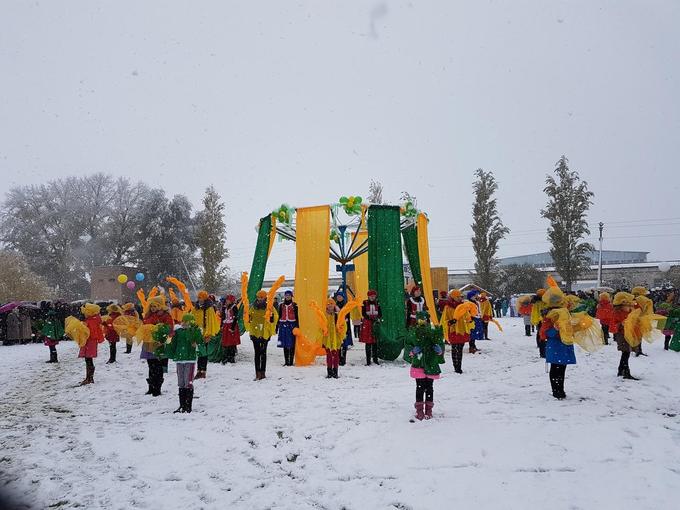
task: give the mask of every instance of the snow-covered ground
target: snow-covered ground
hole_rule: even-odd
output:
[[[175,369],[172,362],[160,397],[145,396],[146,364],[138,359],[138,346],[130,356],[119,352],[119,363],[107,366],[108,346],[100,346],[94,385],[74,389],[85,373],[72,341],[59,345],[60,364],[47,365],[48,349],[40,345],[0,347],[0,485],[32,508],[141,509],[207,508],[374,509],[497,508],[606,509],[676,509],[680,492],[680,354],[664,352],[660,343],[644,346],[650,356],[631,359],[631,371],[643,379],[638,382],[617,379],[618,352],[612,344],[593,356],[578,352],[579,365],[567,369],[565,402],[551,397],[548,379],[532,339],[524,337],[520,320],[504,319],[504,334],[493,332],[493,341],[480,343],[482,353],[464,356],[462,376],[453,373],[449,352],[443,378],[435,383],[435,419],[411,424],[415,386],[403,361],[365,367],[362,345],[349,352],[350,366],[340,368],[340,380],[326,380],[321,358],[316,366],[301,368],[282,367],[282,353],[272,342],[266,381],[253,382],[252,347],[244,342],[235,365],[209,364],[208,379],[197,381],[193,414],[171,414],[178,405]]]

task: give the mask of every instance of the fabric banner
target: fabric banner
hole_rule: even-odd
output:
[[[428,309],[431,311],[430,316],[431,321],[435,326],[438,325],[438,320],[434,298],[430,263],[428,231],[428,221],[426,216],[420,212],[417,222],[417,238],[419,262],[419,268],[422,272],[422,283],[423,293]]]
[[[415,224],[405,229],[402,233],[404,243],[404,247],[407,257],[413,279],[416,285],[422,287],[423,281],[418,250],[419,248],[419,240],[416,226]]]
[[[275,232],[271,214],[260,219],[257,241],[250,273],[248,281],[248,288],[247,293],[250,304],[255,301],[256,293],[262,288],[268,259],[272,244],[272,233]],[[243,307],[239,311],[239,327],[242,332],[246,330],[243,321]]]
[[[371,205],[368,211],[368,266],[369,286],[377,291],[382,313],[382,320],[378,332],[378,354],[381,359],[394,360],[400,355],[404,345],[406,313],[405,315],[403,262],[400,226],[400,207],[394,206]]]
[[[367,293],[369,288],[368,281],[368,251],[352,259],[352,263],[356,268],[348,274],[349,278],[349,284],[355,298],[362,302],[367,299]],[[354,245],[355,249],[363,244],[368,236],[367,230],[360,230],[355,237]],[[350,316],[353,321],[361,320],[361,308],[355,308],[351,311]]]
[[[330,241],[330,210],[329,205],[297,209],[296,226],[296,258],[295,281],[295,298],[299,308],[299,319],[301,335],[296,339],[295,364],[301,366],[312,364],[317,356],[324,354],[321,345],[321,330],[314,311],[310,306],[310,302],[314,301],[320,307],[325,308],[328,292],[329,257]]]

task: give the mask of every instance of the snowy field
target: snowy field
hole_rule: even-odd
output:
[[[85,373],[72,341],[59,345],[60,364],[47,365],[48,349],[41,345],[0,347],[0,479],[4,493],[12,493],[29,508],[142,509],[207,508],[284,509],[436,509],[453,508],[496,509],[676,509],[680,484],[680,354],[664,352],[661,343],[645,346],[649,356],[631,359],[631,372],[643,379],[638,382],[617,379],[618,352],[612,344],[593,356],[578,351],[578,366],[567,368],[567,400],[559,402],[551,396],[548,378],[532,339],[524,337],[520,320],[504,319],[505,333],[492,332],[493,341],[479,343],[482,353],[463,357],[463,375],[454,375],[448,351],[443,378],[435,383],[435,419],[411,424],[415,386],[403,361],[365,367],[362,345],[349,352],[349,366],[340,368],[340,380],[326,380],[321,358],[315,367],[282,368],[282,353],[272,342],[266,381],[253,382],[252,347],[246,343],[239,351],[237,365],[209,365],[207,380],[197,380],[193,414],[171,414],[178,405],[175,367],[171,361],[161,397],[144,396],[146,371],[136,346],[131,356],[119,352],[119,363],[107,366],[108,346],[100,346],[94,385],[74,389]]]

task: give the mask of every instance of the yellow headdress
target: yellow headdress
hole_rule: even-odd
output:
[[[101,309],[100,306],[97,305],[93,303],[85,303],[81,308],[81,312],[87,319],[87,317],[91,317],[100,313]]]
[[[632,288],[631,292],[633,296],[644,296],[648,294],[649,294],[649,292],[645,287],[641,286],[637,286]]]
[[[605,292],[601,292],[599,296],[599,301],[603,301],[607,302],[611,301],[611,297],[609,293]]]
[[[615,294],[612,305],[617,306],[623,306],[621,305],[629,306],[633,306],[635,297],[631,294],[627,292],[622,291]]]
[[[541,299],[545,303],[547,307],[552,308],[557,308],[564,307],[566,304],[565,296],[559,287],[551,287],[545,291]]]
[[[147,303],[149,311],[167,310],[166,300],[164,295],[158,295],[148,299]]]
[[[114,313],[122,313],[122,310],[120,306],[116,304],[109,304],[106,309],[109,314]]]
[[[209,296],[207,291],[203,290],[200,290],[197,294],[198,301],[199,300],[203,301],[207,300]]]

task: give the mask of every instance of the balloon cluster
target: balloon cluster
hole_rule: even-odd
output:
[[[129,279],[127,275],[120,273],[117,278],[119,283],[126,286],[129,290],[134,290],[136,286],[135,281]],[[145,277],[144,273],[139,272],[135,274],[135,279],[138,283],[144,281]]]

